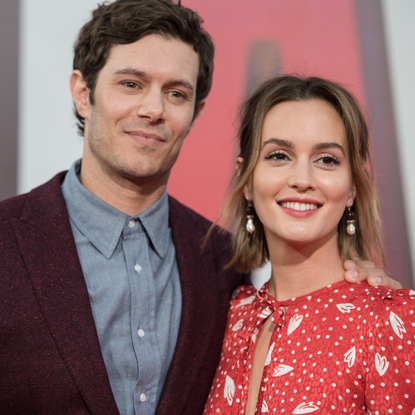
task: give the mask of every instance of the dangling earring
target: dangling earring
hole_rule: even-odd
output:
[[[255,231],[255,226],[253,222],[254,216],[254,210],[253,205],[251,201],[248,201],[248,204],[245,210],[247,214],[246,218],[248,219],[246,226],[247,231],[251,234]]]
[[[351,211],[351,207],[346,208],[348,209],[345,214],[347,223],[347,233],[350,235],[354,235],[356,231],[356,229],[354,224],[355,222],[354,217],[354,213],[355,212]]]

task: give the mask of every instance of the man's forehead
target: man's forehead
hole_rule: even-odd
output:
[[[167,77],[176,78],[180,73],[180,78],[189,78],[189,81],[197,77],[199,66],[199,55],[194,50],[192,46],[179,39],[152,34],[144,37],[130,44],[114,44],[111,48],[104,68],[108,68],[111,74],[119,74],[134,71],[138,71],[144,73],[149,76],[163,75]]]

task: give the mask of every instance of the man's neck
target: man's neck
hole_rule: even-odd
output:
[[[118,210],[130,216],[135,216],[143,212],[153,205],[161,196],[166,188],[167,184],[167,178],[160,180],[137,181],[121,177],[119,174],[104,171],[98,167],[94,167],[87,163],[82,163],[81,170],[78,177],[83,186],[102,200]]]

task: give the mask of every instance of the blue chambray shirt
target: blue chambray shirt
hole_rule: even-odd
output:
[[[65,178],[62,188],[79,257],[86,283],[103,356],[113,393],[121,415],[147,415],[154,414],[174,351],[180,323],[182,299],[175,250],[168,221],[168,199],[166,191],[150,208],[133,218],[119,211],[98,198],[81,184],[76,176],[80,173],[81,160],[77,160],[72,166]]]

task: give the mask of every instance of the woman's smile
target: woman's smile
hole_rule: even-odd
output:
[[[320,209],[321,205],[311,203],[307,203],[295,201],[289,201],[285,202],[278,202],[278,204],[282,209],[285,213],[291,216],[299,218],[307,218],[312,216],[317,213],[318,209]]]

